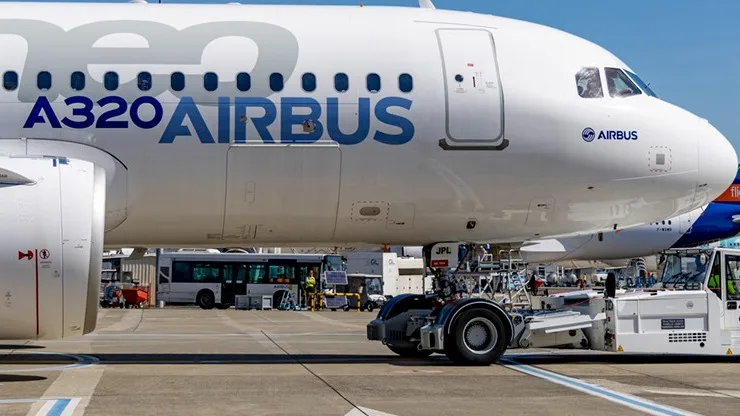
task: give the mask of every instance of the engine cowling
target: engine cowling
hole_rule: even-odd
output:
[[[96,324],[102,263],[105,210],[106,173],[103,168],[87,161],[74,159],[35,157],[0,157],[0,318],[0,339],[53,339],[86,334],[94,330]]]

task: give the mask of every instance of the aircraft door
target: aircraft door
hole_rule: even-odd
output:
[[[496,57],[495,43],[491,33],[483,29],[438,29],[437,34],[442,60],[446,106],[446,120],[447,140],[443,139],[439,144],[444,148],[479,148],[489,150],[502,150],[509,144],[504,138],[504,124],[503,97]]]
[[[740,256],[723,253],[724,262],[723,260],[722,296],[724,308],[724,327],[733,331],[733,346],[740,346]],[[738,331],[737,335],[734,331]]]
[[[233,146],[228,150],[225,218],[223,232],[223,240],[244,243],[256,239],[263,241],[317,242],[330,240],[334,234],[339,196],[341,161],[341,151],[337,143],[314,143],[310,144],[254,144]]]

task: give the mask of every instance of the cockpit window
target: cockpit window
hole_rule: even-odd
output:
[[[639,87],[641,89],[649,96],[658,98],[658,96],[650,89],[648,85],[641,80],[637,75],[630,71],[626,70],[625,71],[630,77]]]
[[[603,93],[599,70],[598,68],[592,67],[583,67],[576,75],[576,83],[579,96],[583,98],[599,98],[603,97]]]
[[[621,69],[611,68],[605,68],[605,72],[609,93],[611,97],[626,97],[643,94],[635,84]]]

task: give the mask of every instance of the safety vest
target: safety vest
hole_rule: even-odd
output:
[[[719,289],[721,280],[719,275],[711,275],[707,286],[711,289]],[[733,295],[737,294],[736,293],[735,288],[732,282],[733,281],[728,280],[727,282],[727,286],[728,294]]]
[[[308,288],[313,288],[315,284],[315,277],[311,276],[309,276],[307,277],[306,286]]]

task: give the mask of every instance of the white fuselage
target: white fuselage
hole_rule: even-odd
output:
[[[0,7],[0,72],[17,71],[20,87],[0,93],[0,155],[48,154],[90,160],[107,167],[106,246],[221,247],[276,243],[314,244],[319,243],[424,244],[442,241],[514,241],[633,225],[675,216],[710,202],[733,181],[738,159],[729,142],[706,121],[646,93],[623,98],[609,96],[603,67],[630,69],[608,51],[577,37],[546,27],[493,16],[412,8],[212,5],[2,3]],[[577,92],[576,75],[582,67],[600,67],[603,98],[581,98]],[[377,74],[380,84],[379,92],[368,91],[368,74]],[[151,74],[148,91],[138,87],[142,70]],[[75,72],[83,73],[85,88],[73,89]],[[52,78],[51,88],[41,92],[37,84],[46,82],[44,71]],[[184,90],[176,87],[175,71],[184,74]],[[250,73],[250,90],[241,91],[246,83],[238,74]],[[587,127],[596,131],[592,141],[585,141]]]

